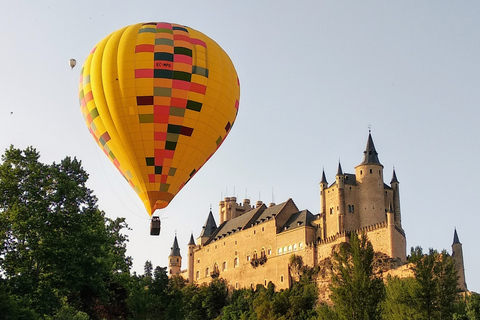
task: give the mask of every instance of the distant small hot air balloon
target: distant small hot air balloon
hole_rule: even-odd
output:
[[[89,130],[103,151],[142,200],[150,217],[158,209],[166,207],[175,196],[213,154],[228,135],[237,115],[240,89],[237,74],[231,60],[218,44],[208,37],[194,29],[176,24],[155,22],[131,25],[114,32],[98,43],[85,61],[80,78],[79,91],[81,109]],[[160,220],[155,218],[152,222],[152,233],[158,235],[160,228]]]
[[[76,65],[76,60],[74,59],[70,59],[69,62],[69,64],[72,70]]]

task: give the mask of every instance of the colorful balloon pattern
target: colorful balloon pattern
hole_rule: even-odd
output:
[[[213,154],[222,143],[232,128],[238,111],[240,90],[237,74],[229,57],[213,40],[194,29],[176,24],[155,22],[131,25],[114,32],[98,43],[88,56],[81,71],[79,90],[81,110],[89,130],[100,147],[142,200],[150,216],[157,209],[165,208],[173,198]]]

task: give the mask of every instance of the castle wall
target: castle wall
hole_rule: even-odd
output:
[[[254,226],[216,241],[204,246],[197,246],[194,252],[194,279],[198,284],[211,282],[211,273],[214,269],[215,263],[218,267],[220,277],[226,280],[231,287],[236,288],[255,286],[259,284],[267,285],[271,280],[278,289],[289,288],[290,284],[289,271],[288,267],[290,257],[293,253],[302,256],[304,263],[313,266],[315,262],[314,255],[315,249],[310,245],[314,241],[315,233],[315,228],[304,226],[285,231],[277,236],[276,231],[275,220],[271,220]],[[261,261],[263,251],[267,260]],[[258,262],[254,263],[256,258]]]

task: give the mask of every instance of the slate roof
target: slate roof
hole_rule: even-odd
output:
[[[179,244],[178,246],[177,236],[175,235],[173,246],[171,247],[171,251],[170,256],[181,256],[180,251]]]
[[[209,237],[214,233],[217,228],[217,226],[213,216],[212,211],[210,211],[206,221],[203,227],[201,232],[200,237]]]
[[[453,245],[456,244],[460,244],[459,238],[457,232],[455,228],[454,235]]]
[[[243,214],[238,217],[229,220],[222,223],[218,228],[212,235],[211,238],[208,242],[213,241],[211,240],[216,240],[224,236],[227,236],[235,232],[239,231],[243,229],[247,226],[249,221],[256,215],[260,215],[266,208],[266,207],[263,203],[262,206],[256,208]]]
[[[368,139],[367,142],[366,149],[364,152],[364,158],[362,163],[360,164],[380,164],[380,162],[378,158],[378,154],[375,148],[371,134],[369,133]]]
[[[304,226],[312,226],[312,222],[317,217],[311,213],[307,210],[303,210],[293,214],[291,216],[287,221],[283,227],[283,232]]]

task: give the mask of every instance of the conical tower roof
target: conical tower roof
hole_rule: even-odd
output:
[[[193,234],[192,232],[189,243],[188,242],[188,246],[193,245],[195,246],[195,242],[194,239]]]
[[[200,235],[200,237],[210,237],[214,232],[217,228],[217,226],[213,216],[212,211],[210,211],[207,219],[203,227],[202,226],[202,231]]]
[[[361,162],[362,165],[371,164],[381,164],[378,157],[378,154],[375,148],[372,137],[370,131],[369,134],[367,142],[366,149],[364,152],[364,158],[362,164]]]
[[[326,177],[325,172],[326,171],[322,170],[322,175],[321,182],[319,183],[323,183],[328,184],[327,181]]]
[[[391,181],[391,185],[393,183],[399,183],[399,182],[396,175],[395,169],[393,169],[393,173]]]
[[[343,175],[343,172],[340,161],[339,162],[338,164],[337,175]]]
[[[451,245],[460,244],[461,244],[459,240],[459,239],[456,229],[454,231],[454,235],[453,244]]]
[[[178,246],[177,236],[175,235],[173,246],[172,245],[171,250],[170,257],[174,256],[179,257],[181,257],[179,245]]]

